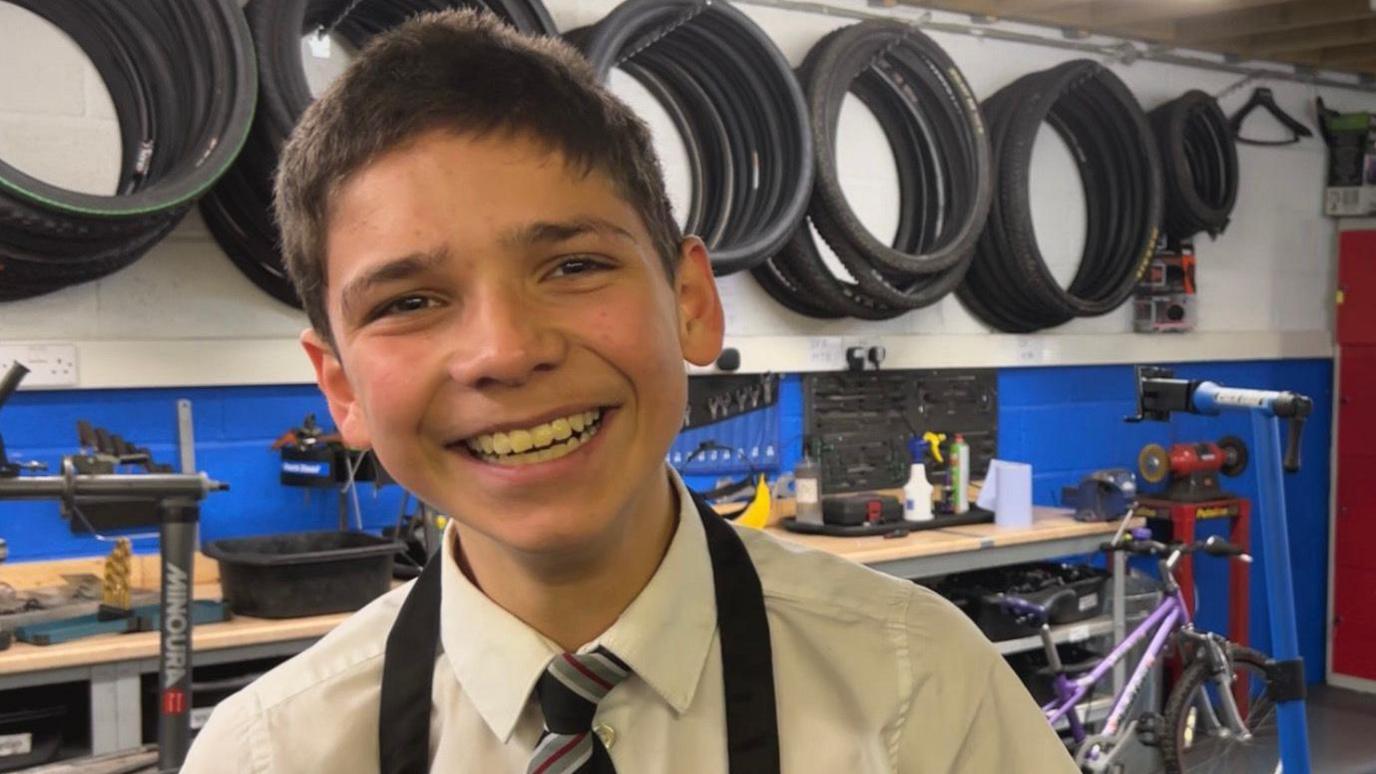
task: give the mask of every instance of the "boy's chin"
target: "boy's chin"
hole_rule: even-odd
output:
[[[606,514],[583,508],[570,509],[566,505],[557,507],[526,509],[520,514],[507,514],[499,524],[472,525],[483,532],[499,548],[527,560],[558,563],[595,557],[614,543],[616,528]]]

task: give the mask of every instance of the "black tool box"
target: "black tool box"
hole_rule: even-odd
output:
[[[933,587],[969,616],[990,640],[997,641],[1029,636],[1037,632],[1037,626],[1019,624],[999,603],[1003,595],[1014,595],[1040,605],[1057,598],[1050,611],[1049,623],[1056,625],[1078,622],[1101,615],[1104,610],[1108,572],[1085,565],[1063,564],[1044,562],[993,568],[947,576]],[[1072,594],[1059,596],[1067,588]]]

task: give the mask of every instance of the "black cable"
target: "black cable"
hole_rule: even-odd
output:
[[[30,297],[101,277],[131,264],[174,228],[193,202],[225,172],[247,136],[257,92],[248,28],[235,0],[145,0],[135,3],[110,3],[97,0],[8,0],[50,22],[71,37],[91,60],[112,98],[121,135],[121,167],[113,195],[75,192],[41,181],[0,160],[0,302]]]
[[[831,271],[822,259],[807,224],[801,225],[780,253],[754,273],[770,295],[796,311],[823,310],[819,316],[886,319],[935,302],[958,286],[969,264],[992,197],[991,159],[983,121],[969,86],[955,64],[936,43],[913,27],[894,21],[873,20],[836,30],[823,37],[809,52],[797,73],[808,102],[817,172],[807,218],[854,279],[850,282]],[[874,114],[893,151],[899,185],[899,226],[891,244],[884,244],[860,223],[841,190],[836,153],[836,131],[841,105],[847,93],[853,94]]]
[[[788,64],[768,35],[737,9],[719,0],[627,0],[594,25],[570,32],[566,37],[583,51],[604,80],[617,66],[641,83],[667,111],[687,147],[692,188],[684,232],[701,235],[710,250],[714,272],[721,275],[754,267],[778,251],[802,219],[813,181],[813,150],[802,94]]]
[[[1153,253],[1163,206],[1163,186],[1159,155],[1144,114],[1127,87],[1107,69],[1091,60],[1077,60],[1024,76],[1005,87],[983,103],[996,169],[997,185],[988,221],[979,239],[974,260],[957,294],[966,308],[989,325],[1006,332],[1030,332],[1064,323],[1076,317],[1102,315],[1125,303]],[[1070,148],[1085,191],[1086,235],[1080,266],[1068,287],[1062,288],[1051,274],[1039,250],[1032,224],[1029,173],[1034,141],[1044,120]]]
[[[486,8],[524,33],[556,34],[555,24],[539,0],[252,0],[245,9],[258,57],[259,105],[250,136],[236,163],[213,190],[201,200],[201,210],[211,234],[237,267],[258,287],[285,304],[301,307],[278,250],[280,238],[272,213],[272,184],[281,149],[302,113],[313,101],[301,56],[301,40],[304,35],[336,33],[357,51],[375,34],[391,29],[418,13],[461,7]]]
[[[1163,231],[1174,240],[1187,240],[1202,231],[1214,238],[1225,229],[1236,199],[1238,182],[1238,160],[1235,140],[1227,118],[1214,98],[1200,90],[1191,90],[1151,111],[1148,116],[1161,156],[1165,194]]]

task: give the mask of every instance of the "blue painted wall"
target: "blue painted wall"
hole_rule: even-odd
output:
[[[1225,435],[1237,435],[1253,447],[1250,417],[1239,411],[1217,417],[1179,416],[1168,423],[1125,424],[1121,419],[1134,411],[1133,370],[1124,366],[1010,369],[1000,373],[1000,457],[1031,462],[1034,468],[1034,500],[1039,504],[1058,504],[1061,486],[1078,482],[1084,474],[1103,467],[1126,467],[1135,471],[1138,452],[1145,444],[1216,440]],[[1332,365],[1330,360],[1299,360],[1177,365],[1177,377],[1207,379],[1229,386],[1292,390],[1312,397],[1316,408],[1303,434],[1303,470],[1287,477],[1285,486],[1299,637],[1309,682],[1321,682],[1324,673],[1332,391]],[[1200,558],[1195,561],[1200,624],[1216,631],[1227,631],[1227,563],[1221,559]],[[1256,539],[1263,514],[1252,512],[1253,550],[1257,557],[1251,569],[1250,642],[1265,651],[1270,650],[1269,618],[1264,589],[1264,556]],[[1258,491],[1257,466],[1253,463],[1239,478],[1223,478],[1224,487],[1255,502]],[[1209,523],[1198,531],[1202,536],[1224,532],[1222,523]]]
[[[75,448],[75,420],[85,419],[151,448],[159,461],[176,462],[175,400],[189,397],[195,412],[198,468],[232,484],[232,491],[211,497],[203,506],[203,538],[331,528],[337,523],[338,501],[334,491],[291,489],[278,484],[278,456],[268,448],[274,439],[311,412],[328,423],[324,401],[313,386],[28,392],[17,394],[0,413],[0,427],[12,456],[53,464]],[[1128,425],[1121,420],[1133,410],[1134,391],[1131,368],[1123,366],[1004,369],[1000,373],[1000,457],[1030,462],[1034,468],[1034,500],[1040,504],[1059,504],[1059,490],[1095,469],[1118,466],[1135,469],[1137,454],[1144,444],[1210,440],[1232,433],[1251,442],[1250,421],[1242,414],[1211,418],[1181,416],[1168,424]],[[1311,680],[1323,676],[1328,534],[1331,362],[1324,359],[1180,365],[1181,378],[1205,378],[1233,386],[1294,390],[1313,397],[1316,409],[1304,436],[1305,468],[1286,482],[1301,648]],[[8,541],[12,560],[91,555],[109,550],[92,538],[72,536],[53,503],[0,503],[0,536]],[[802,436],[802,405],[800,377],[790,374],[782,379],[773,430],[777,433],[779,468],[790,469],[797,458]],[[1226,621],[1226,569],[1222,561],[1201,560],[1196,563],[1201,590],[1201,623],[1222,631]],[[365,528],[378,529],[395,521],[402,493],[395,485],[377,491],[365,483],[359,491]],[[1252,572],[1252,641],[1264,649],[1270,644],[1261,555]],[[1256,498],[1256,467],[1226,484],[1240,495]],[[707,489],[716,482],[710,477],[690,477],[690,484]],[[136,544],[137,551],[155,550],[155,541]]]
[[[331,423],[324,400],[315,386],[29,392],[18,392],[0,411],[0,428],[12,459],[40,460],[56,471],[62,455],[77,450],[76,421],[83,418],[153,452],[156,461],[178,465],[176,403],[180,397],[191,400],[194,420],[197,468],[230,485],[230,491],[209,496],[202,506],[202,539],[207,540],[223,537],[335,528],[338,522],[339,500],[336,490],[289,488],[279,484],[280,457],[269,446],[285,431],[300,424],[306,414],[314,412],[323,426]],[[0,502],[0,537],[7,541],[12,561],[106,554],[110,547],[91,537],[73,535],[54,502]],[[396,521],[402,493],[397,485],[376,490],[369,484],[360,484],[358,492],[365,529],[379,529]],[[156,540],[135,541],[135,552],[156,551]]]

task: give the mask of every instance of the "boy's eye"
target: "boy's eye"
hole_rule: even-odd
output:
[[[378,318],[394,315],[412,313],[428,308],[434,304],[434,300],[426,296],[418,295],[408,295],[397,298],[382,305],[374,312],[373,317]]]
[[[553,271],[553,276],[573,276],[587,274],[609,268],[606,263],[587,256],[577,256],[560,261]]]

